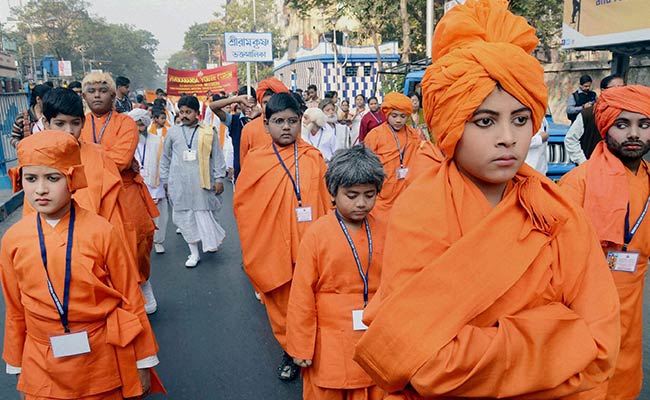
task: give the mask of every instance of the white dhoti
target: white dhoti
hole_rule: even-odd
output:
[[[196,243],[201,241],[202,245],[203,252],[212,252],[217,250],[225,238],[226,232],[218,223],[214,212],[207,210],[173,210],[172,215],[173,223],[179,228],[184,239],[188,243]]]
[[[162,244],[165,240],[169,214],[168,211],[168,202],[167,198],[158,199],[157,207],[160,213],[160,216],[153,219],[157,229],[154,233],[154,237],[153,242],[158,244]]]

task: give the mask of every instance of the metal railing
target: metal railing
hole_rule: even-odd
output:
[[[16,150],[10,143],[11,130],[15,119],[19,112],[26,110],[28,108],[27,97],[25,93],[0,93],[0,144],[1,148],[0,155],[0,189],[6,189],[11,188],[11,183],[7,175],[7,163],[17,160]]]

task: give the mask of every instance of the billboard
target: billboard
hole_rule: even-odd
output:
[[[562,48],[567,49],[601,47],[650,40],[650,0],[564,0],[564,14],[562,36]]]
[[[209,90],[215,93],[222,91],[229,93],[238,91],[237,68],[236,64],[210,69],[198,70],[180,70],[168,68],[167,75],[167,82],[166,91],[168,95],[175,96],[179,96],[183,93],[189,94],[196,93],[200,96],[204,96]]]
[[[268,32],[259,33],[247,32],[225,32],[225,58],[227,62],[273,62],[272,43],[272,33]]]

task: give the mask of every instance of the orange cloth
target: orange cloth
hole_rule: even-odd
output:
[[[371,325],[356,347],[355,359],[381,387],[396,394],[391,399],[449,398],[482,397],[557,398],[590,388],[611,376],[619,345],[619,305],[614,286],[594,232],[583,213],[562,196],[554,184],[524,164],[509,186],[501,202],[493,209],[479,189],[458,170],[453,160],[445,160],[438,172],[428,171],[418,178],[402,195],[393,208],[387,232],[381,287],[368,307],[364,320]]]
[[[131,168],[133,157],[139,140],[137,124],[126,114],[121,114],[114,111],[111,114],[111,119],[106,127],[100,143],[99,138],[101,130],[105,123],[109,114],[104,115],[100,117],[94,116],[95,124],[95,133],[99,144],[101,144],[104,150],[115,163],[120,171]],[[93,136],[92,121],[93,117],[93,113],[87,113],[83,129],[80,137],[80,141],[88,143],[95,143]]]
[[[413,106],[411,101],[408,97],[401,93],[395,92],[389,92],[384,98],[381,107],[381,112],[385,115],[387,119],[391,112],[396,110],[401,112],[410,116],[413,111]]]
[[[247,123],[242,129],[240,141],[240,164],[243,168],[245,158],[252,149],[272,144],[272,138],[267,132],[264,123],[264,118],[260,116]]]
[[[317,392],[321,389],[339,389],[339,394],[348,389],[360,389],[374,386],[373,380],[352,360],[355,343],[362,337],[363,331],[353,331],[352,311],[364,309],[364,284],[356,265],[351,249],[334,213],[330,213],[315,222],[305,234],[301,242],[292,283],[287,320],[287,351],[291,356],[313,361],[312,367],[303,369],[304,393],[310,391],[310,386],[316,386],[312,391]],[[370,215],[368,219],[373,247],[372,264],[368,267],[368,241],[365,225],[357,231],[348,230],[359,256],[362,268],[369,273],[368,284],[369,299],[373,297],[380,283],[381,269],[386,224]],[[321,399],[320,395],[312,398]]]
[[[399,150],[395,138],[392,129],[388,123],[384,123],[372,130],[364,140],[364,144],[380,158],[386,174],[386,178],[383,186],[378,196],[373,213],[381,219],[387,219],[389,213],[396,199],[416,176],[417,170],[411,170],[410,167],[415,155],[421,141],[418,134],[413,128],[406,126],[398,132],[396,132],[400,146]],[[409,169],[405,179],[397,179],[397,170],[402,167]],[[403,163],[400,165],[400,152],[404,151]]]
[[[100,143],[105,152],[113,161],[120,171],[123,184],[123,189],[120,195],[121,210],[127,237],[130,237],[131,251],[135,256],[138,265],[140,282],[149,278],[150,272],[150,254],[155,226],[152,220],[160,214],[141,176],[131,169],[134,155],[139,140],[138,127],[129,115],[112,112]],[[106,122],[109,114],[100,117],[94,116],[90,113],[86,115],[86,120],[80,138],[81,142],[94,143],[92,124],[92,118],[95,118],[95,135],[98,140],[102,128]]]
[[[597,101],[594,107],[594,114],[596,119],[596,123],[600,133],[603,138],[617,119],[621,111],[625,110],[631,112],[642,114],[646,116],[650,116],[650,88],[642,85],[632,85],[628,86],[611,88],[612,90],[603,91]]]
[[[71,197],[83,208],[93,212],[109,221],[127,246],[131,260],[130,264],[136,271],[137,265],[134,252],[136,246],[136,240],[135,235],[130,233],[124,224],[123,211],[126,207],[121,203],[125,200],[122,194],[123,188],[121,176],[114,163],[106,154],[100,145],[89,143],[80,143],[80,150],[81,161],[88,184],[86,188],[77,189]],[[23,216],[27,215],[35,211],[25,197],[23,205]],[[51,131],[46,131],[41,134],[47,134]]]
[[[291,281],[299,243],[304,233],[312,223],[308,222],[297,223],[295,210],[298,204],[291,180],[279,162],[271,143],[251,153],[247,165],[239,176],[233,202],[233,207],[238,226],[245,270],[254,287],[265,295],[273,295],[272,291]],[[324,179],[326,167],[320,151],[298,138],[300,186],[303,206],[312,207],[312,218],[314,222],[327,212],[330,202]],[[283,160],[293,177],[295,172],[294,145],[277,148]],[[281,326],[287,309],[282,307],[283,302],[277,302],[281,307],[272,307],[265,301],[270,320],[279,320]],[[285,347],[285,339],[279,336],[278,341]],[[284,331],[283,325],[280,330]]]
[[[540,127],[545,115],[548,95],[541,64],[529,54],[536,48],[538,41],[534,30],[523,17],[515,16],[507,10],[507,0],[469,0],[465,5],[455,7],[439,21],[434,35],[432,60],[437,60],[427,68],[422,80],[423,106],[427,123],[444,155],[452,156],[463,132],[465,124],[498,83],[504,89],[532,111],[532,127]],[[536,132],[531,128],[531,137]]]
[[[56,169],[65,175],[67,182],[68,190],[73,193],[75,190],[87,187],[87,181],[81,161],[80,146],[76,139],[71,135],[62,131],[46,130],[39,135],[32,135],[20,141],[16,147],[18,159],[18,166],[9,171],[14,192],[21,190],[22,186],[20,170],[23,166],[36,165],[45,166]]]
[[[281,93],[288,93],[290,92],[286,85],[276,78],[272,77],[263,80],[259,82],[257,88],[256,93],[257,101],[261,106],[262,100],[267,90],[271,90],[274,94]]]
[[[583,399],[598,398],[600,393],[607,392],[607,399],[614,400],[636,399],[639,395],[643,381],[642,356],[644,279],[650,254],[650,221],[645,218],[629,245],[629,251],[640,252],[635,273],[616,271],[611,272],[617,288],[621,305],[621,349],[616,365],[616,372],[607,385],[602,385],[597,390],[585,393]],[[620,164],[614,169],[603,174],[598,168],[599,187],[608,190],[612,180],[621,181],[624,187],[610,188],[620,192],[608,192],[613,198],[615,193],[624,200],[622,216],[614,221],[620,224],[619,236],[606,240],[603,249],[606,255],[608,250],[620,250],[623,242],[624,221],[628,200],[630,205],[630,225],[634,224],[641,214],[650,193],[650,177],[648,173],[648,163],[643,161],[636,174],[624,167],[618,158],[611,154],[602,142],[588,161],[566,174],[560,182],[562,189],[580,205],[587,204],[589,196],[593,196],[594,190],[589,191],[590,175],[594,173],[593,164],[598,164],[605,168],[609,165]],[[596,227],[603,225],[600,220],[613,218],[595,215],[589,216]],[[622,170],[622,177],[617,171]]]
[[[75,204],[76,217],[72,253],[72,275],[69,308],[69,325],[72,332],[87,331],[92,352],[86,354],[57,359],[53,358],[50,347],[49,336],[64,334],[59,315],[48,290],[40,254],[35,214],[30,214],[14,225],[3,237],[0,258],[2,283],[6,306],[5,337],[3,359],[10,365],[22,368],[17,389],[29,395],[51,398],[78,398],[106,392],[121,387],[123,397],[139,396],[142,391],[135,362],[156,354],[157,345],[143,306],[144,300],[131,269],[123,267],[129,262],[127,253],[120,237],[106,220]],[[42,220],[50,277],[57,294],[61,297],[65,271],[65,264],[69,217],[69,212],[53,227]],[[152,377],[154,387],[162,390],[157,379]]]
[[[320,387],[314,384],[310,374],[306,374],[304,369],[302,370],[303,388],[303,400],[380,400],[385,399],[385,391],[379,387],[375,385],[368,387],[353,389],[330,389]]]

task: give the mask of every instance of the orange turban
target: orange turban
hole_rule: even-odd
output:
[[[594,112],[597,126],[603,139],[607,133],[623,110],[641,114],[650,118],[650,88],[639,85],[632,85],[630,86],[610,88],[602,92],[595,105]]]
[[[17,146],[18,166],[12,169],[9,174],[12,180],[14,191],[20,190],[22,186],[20,170],[25,166],[45,166],[58,170],[66,176],[69,191],[72,192],[77,189],[85,188],[87,184],[83,166],[81,164],[80,147],[78,141],[69,133],[61,131],[45,130],[37,134],[28,136],[19,142]]]
[[[441,149],[449,157],[453,156],[456,145],[463,133],[465,124],[497,84],[532,111],[532,123],[531,136],[540,127],[546,111],[548,95],[542,66],[531,54],[538,42],[534,28],[529,25],[524,18],[513,15],[507,8],[507,0],[469,0],[463,5],[456,6],[441,19],[434,34],[432,58],[437,61],[427,68],[422,81],[423,106],[426,121]]]
[[[411,101],[408,97],[401,93],[396,92],[392,92],[387,94],[384,98],[381,107],[381,111],[387,118],[391,112],[395,110],[402,112],[408,115],[412,114],[413,110],[413,106]]]
[[[262,100],[267,90],[270,90],[277,94],[278,93],[289,93],[289,89],[279,80],[273,77],[269,78],[263,80],[259,82],[256,90],[256,94],[258,103],[262,104]]]

